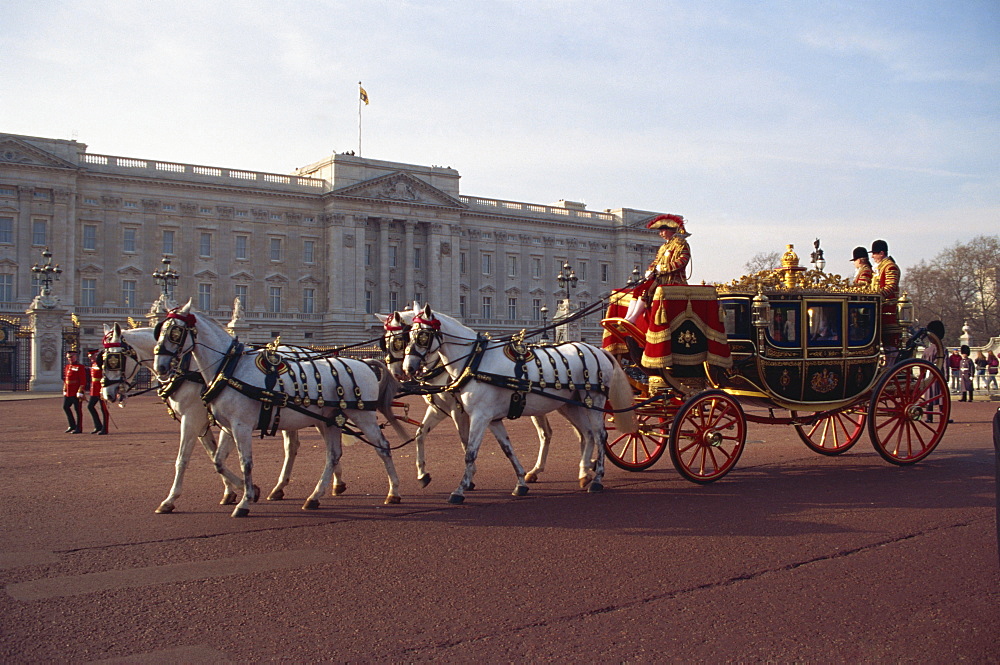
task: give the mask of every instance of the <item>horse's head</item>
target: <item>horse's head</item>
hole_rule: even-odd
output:
[[[138,370],[138,360],[134,350],[124,341],[121,328],[117,322],[111,327],[105,325],[104,329],[103,348],[99,362],[102,370],[101,387],[103,399],[112,402],[125,401],[128,388],[130,387],[128,379],[131,375],[125,368],[130,359],[134,364],[132,373]]]
[[[395,312],[389,316],[378,314],[376,315],[383,324],[384,333],[380,341],[380,345],[385,354],[384,360],[389,369],[398,381],[403,378],[401,368],[405,353],[414,312]]]
[[[192,304],[190,300],[183,306],[173,309],[168,313],[166,318],[158,324],[154,330],[154,335],[157,341],[153,351],[154,356],[153,370],[159,379],[165,380],[174,369],[179,366],[181,359],[185,353],[193,348],[197,331],[195,315],[190,312]]]
[[[401,370],[404,376],[414,378],[434,360],[441,345],[441,321],[435,317],[428,304],[423,309],[413,315],[409,335],[409,342],[405,349],[402,361]]]

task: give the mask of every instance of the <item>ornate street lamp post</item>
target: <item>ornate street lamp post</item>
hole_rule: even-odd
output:
[[[541,339],[546,341],[548,340],[547,329],[547,316],[549,312],[547,306],[543,304],[539,311],[542,317],[543,321],[543,331],[542,329]]]
[[[637,265],[631,273],[629,278],[626,284],[626,288],[630,289],[638,285],[641,280],[643,275]]]
[[[34,264],[31,268],[33,275],[33,281],[36,285],[40,285],[40,290],[39,295],[44,298],[51,297],[51,286],[53,281],[59,281],[59,276],[64,270],[57,264],[52,266],[52,253],[47,246],[42,253],[45,264]]]
[[[174,288],[179,278],[179,274],[176,270],[172,268],[170,259],[165,256],[161,260],[162,265],[161,269],[154,271],[152,275],[156,284],[160,286],[162,301],[163,299],[165,306],[168,301],[173,300]]]
[[[574,271],[568,262],[564,262],[557,276],[557,281],[561,290],[565,289],[565,298],[567,306],[567,311],[569,311],[570,289],[577,287],[578,279]]]

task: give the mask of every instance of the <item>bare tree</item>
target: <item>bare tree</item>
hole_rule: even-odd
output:
[[[1000,236],[980,235],[963,244],[958,243],[944,250],[931,261],[923,261],[904,272],[904,287],[914,303],[919,321],[924,324],[936,318],[945,324],[947,344],[956,345],[963,325],[967,322],[975,342],[982,343],[992,336],[1000,335],[1000,308],[998,286],[1000,275]]]
[[[778,252],[761,252],[752,256],[744,265],[745,274],[749,275],[764,270],[779,268],[781,264],[782,253]]]

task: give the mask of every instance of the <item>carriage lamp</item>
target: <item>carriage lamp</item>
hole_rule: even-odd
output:
[[[629,278],[625,286],[626,289],[630,289],[638,285],[642,279],[643,275],[638,266],[636,266],[631,273]]]
[[[542,317],[543,324],[543,328],[541,336],[541,340],[548,340],[547,329],[547,317],[549,310],[546,305],[543,304],[540,308],[539,311]]]
[[[826,262],[823,255],[823,251],[820,247],[820,239],[817,238],[814,242],[814,251],[810,254],[811,264],[817,272],[823,272]]]
[[[903,292],[899,299],[897,304],[898,312],[898,321],[901,326],[906,327],[913,325],[914,321],[914,308],[911,300],[906,292]]]
[[[46,297],[51,295],[51,286],[53,281],[58,281],[63,269],[57,264],[53,266],[52,261],[53,254],[46,246],[42,253],[42,257],[46,260],[44,264],[34,264],[31,268],[34,284],[40,285],[40,296]]]
[[[770,308],[768,299],[762,292],[758,291],[758,294],[753,298],[752,305],[752,309],[753,325],[757,327],[765,327],[769,325],[770,321]]]
[[[170,259],[165,255],[161,260],[162,265],[161,269],[154,271],[152,275],[156,284],[160,286],[161,292],[164,298],[171,298],[173,294],[175,285],[179,278],[179,274],[176,270],[172,268]]]

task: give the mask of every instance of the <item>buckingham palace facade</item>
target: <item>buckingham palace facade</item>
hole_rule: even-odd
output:
[[[31,270],[47,246],[63,271],[51,290],[80,323],[82,343],[97,343],[104,322],[143,321],[162,291],[152,277],[167,256],[179,276],[172,296],[180,303],[192,297],[195,306],[225,324],[239,297],[250,342],[266,342],[280,334],[286,344],[337,345],[373,338],[379,326],[372,314],[404,308],[414,299],[457,317],[475,329],[504,333],[541,326],[543,307],[554,313],[565,292],[555,280],[564,263],[569,263],[579,280],[569,293],[573,308],[596,301],[626,282],[634,268],[648,265],[660,242],[644,225],[656,213],[625,208],[592,212],[580,203],[534,204],[463,195],[458,171],[449,167],[412,165],[337,153],[287,175],[91,153],[78,141],[0,134],[0,315],[22,315],[38,292]],[[582,320],[580,336],[588,341],[600,340],[599,313]]]

